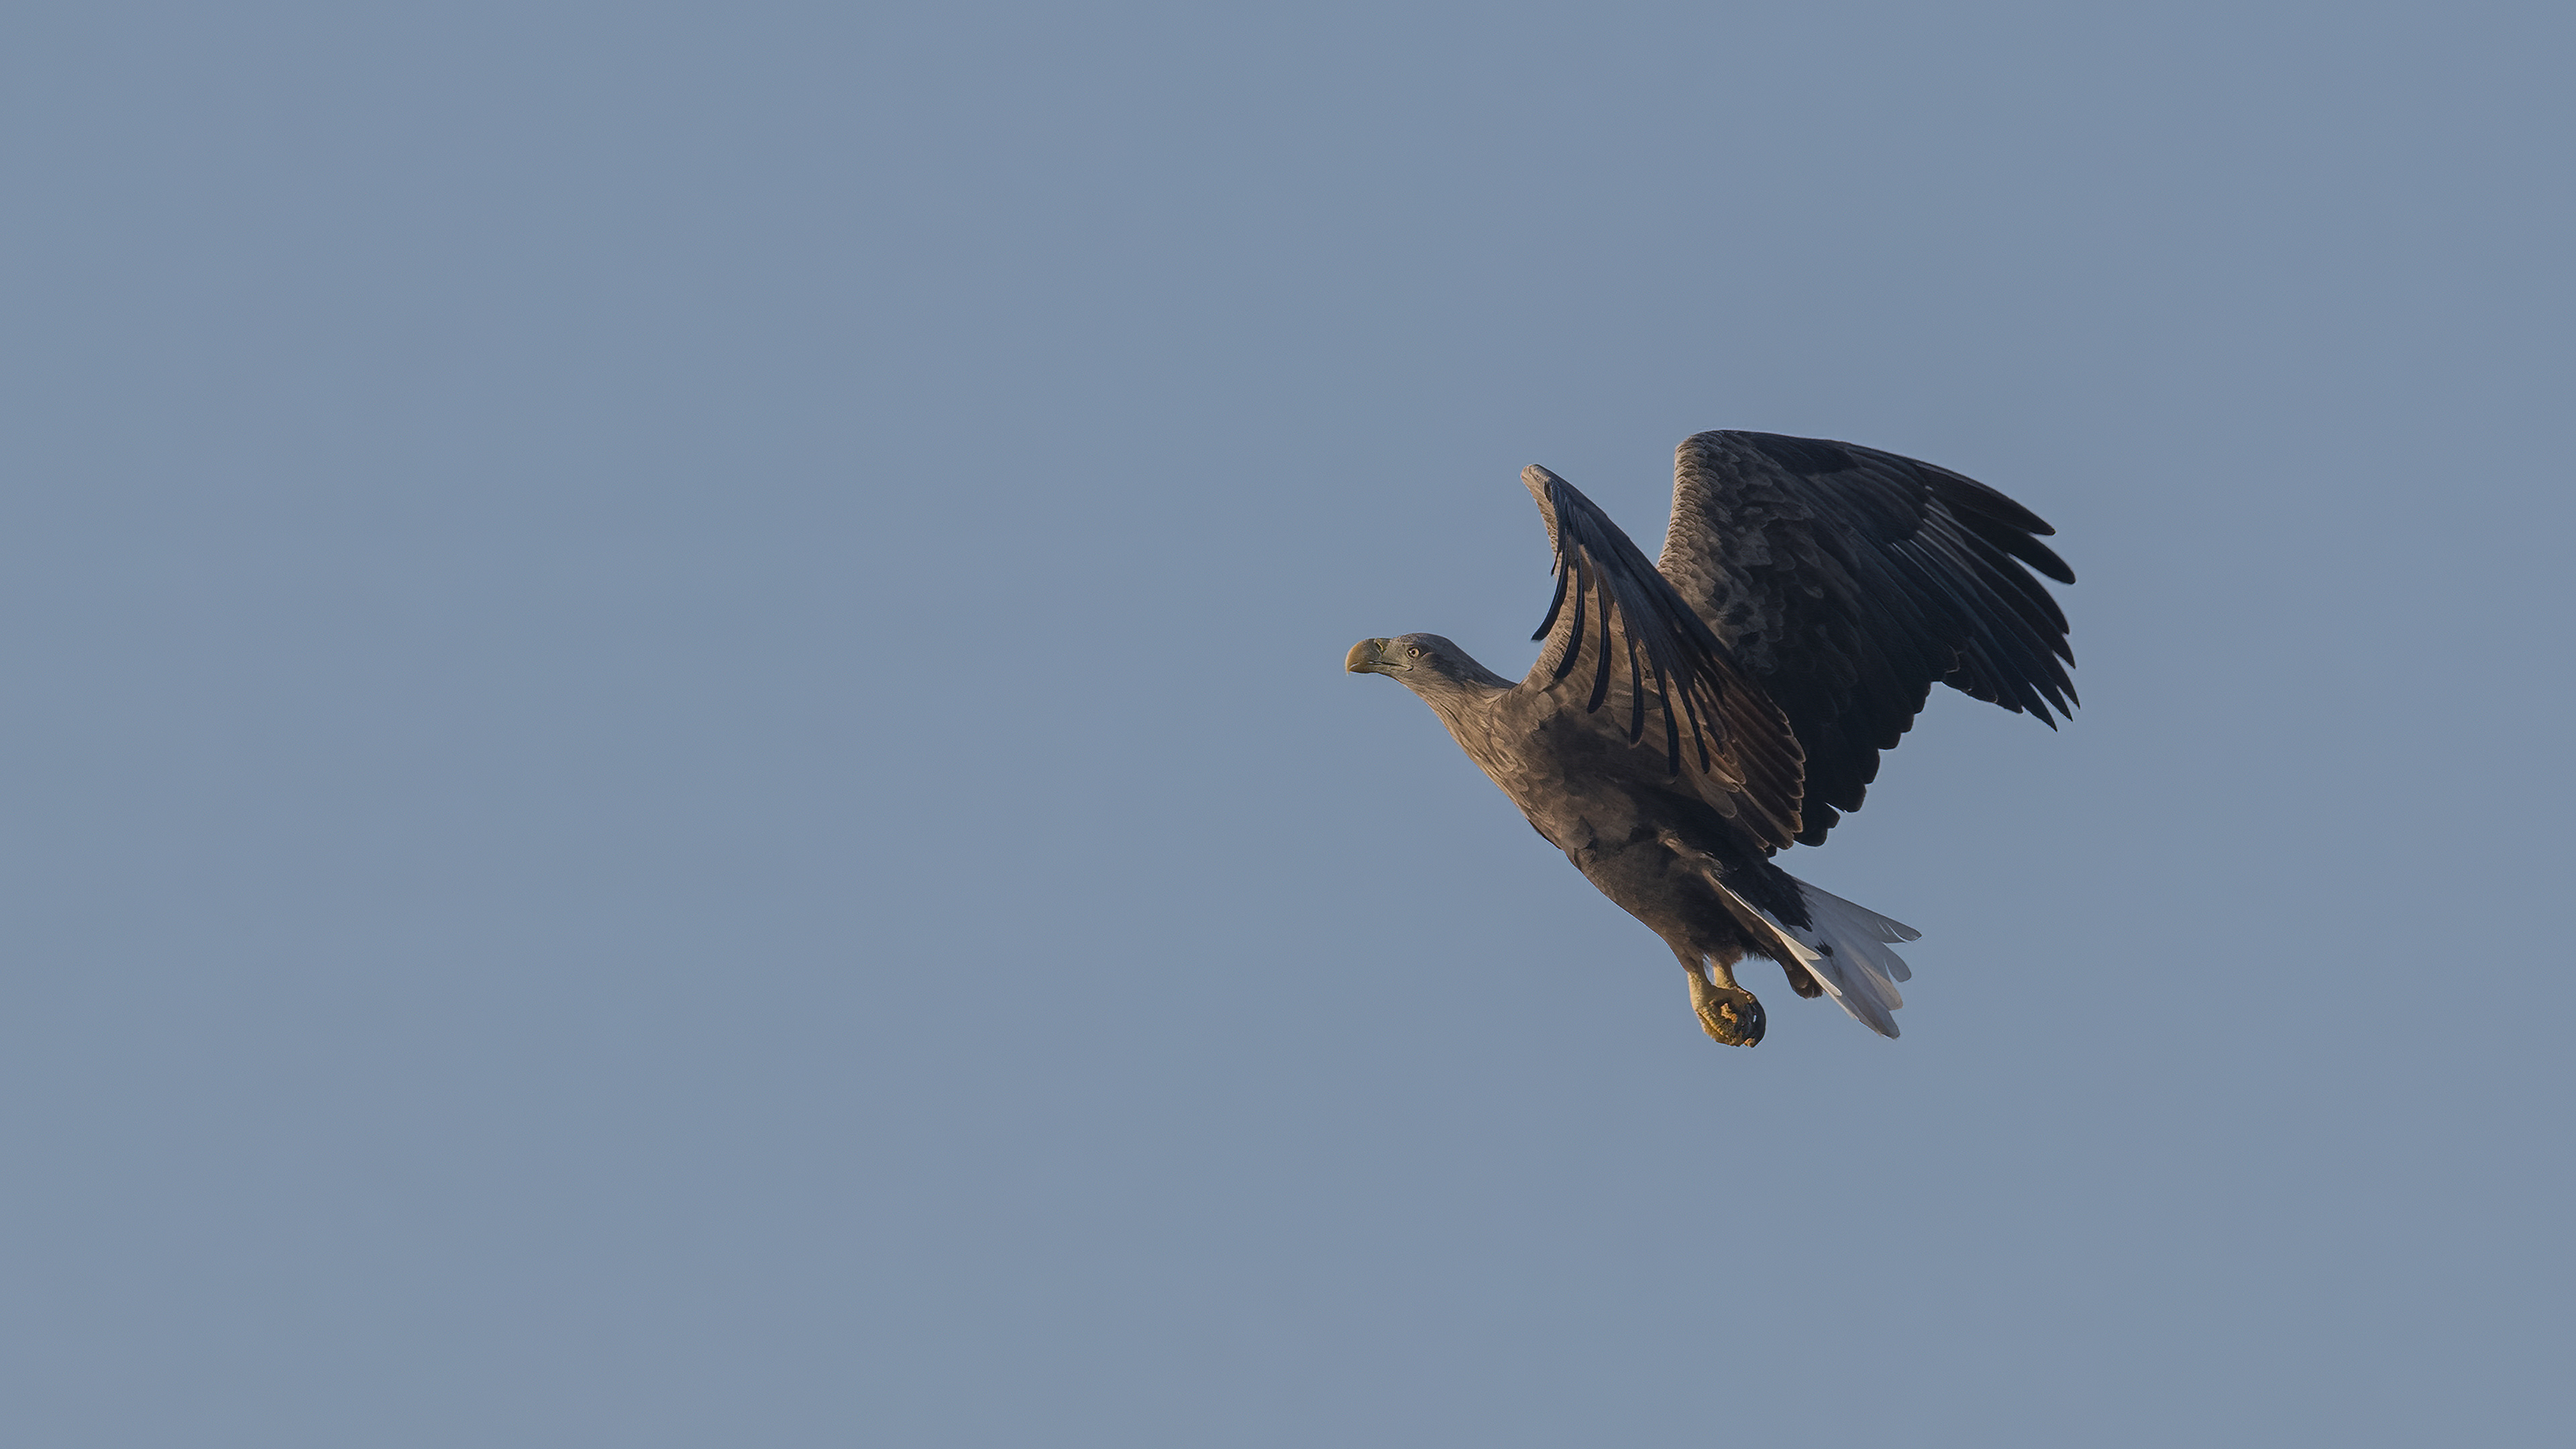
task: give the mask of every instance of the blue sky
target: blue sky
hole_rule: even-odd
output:
[[[2569,1355],[2563,872],[2570,207],[2565,12],[2545,6],[664,6],[20,5],[5,24],[6,490],[0,490],[0,931],[0,1344],[16,1432],[44,1445],[1700,1445],[2548,1442]],[[1997,485],[2058,525],[2086,709],[2059,734],[1944,692],[1804,877],[1922,928],[1900,1043],[1778,989],[1758,1052],[1701,1038],[1667,953],[1546,848],[1403,690],[1339,670],[1352,639],[1423,629],[1517,674],[1550,586],[1522,464],[1563,472],[1651,545],[1664,525],[1672,444],[1710,426],[1843,438],[1937,461]]]

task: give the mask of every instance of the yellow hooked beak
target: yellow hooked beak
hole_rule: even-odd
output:
[[[1346,657],[1346,672],[1390,672],[1392,667],[1382,652],[1390,642],[1387,638],[1364,639],[1351,648]]]

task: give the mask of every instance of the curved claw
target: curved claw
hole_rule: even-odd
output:
[[[1766,1024],[1765,1013],[1757,998],[1739,988],[1705,986],[1694,991],[1694,1006],[1705,1033],[1719,1043],[1732,1046],[1755,1046],[1764,1038]]]

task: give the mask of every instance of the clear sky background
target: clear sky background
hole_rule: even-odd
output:
[[[12,1442],[37,1446],[1773,1446],[2556,1443],[2570,1365],[2567,901],[2571,91],[2569,11],[2541,4],[978,5],[25,4],[0,23],[6,382],[0,389],[0,1388]],[[1669,954],[1541,843],[1404,690],[1340,670],[1354,638],[1428,629],[1517,676],[1549,592],[1544,535],[1515,471],[1544,461],[1654,546],[1676,440],[1721,425],[1865,441],[1987,479],[2059,525],[2086,710],[2060,734],[1943,691],[1856,818],[1791,869],[1924,930],[1898,1043],[1751,970],[1772,1034],[1749,1053],[1701,1037]]]

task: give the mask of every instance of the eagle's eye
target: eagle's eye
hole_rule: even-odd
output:
[[[1420,646],[1410,646],[1407,651],[1409,657],[1419,657],[1423,655],[1424,651]]]

